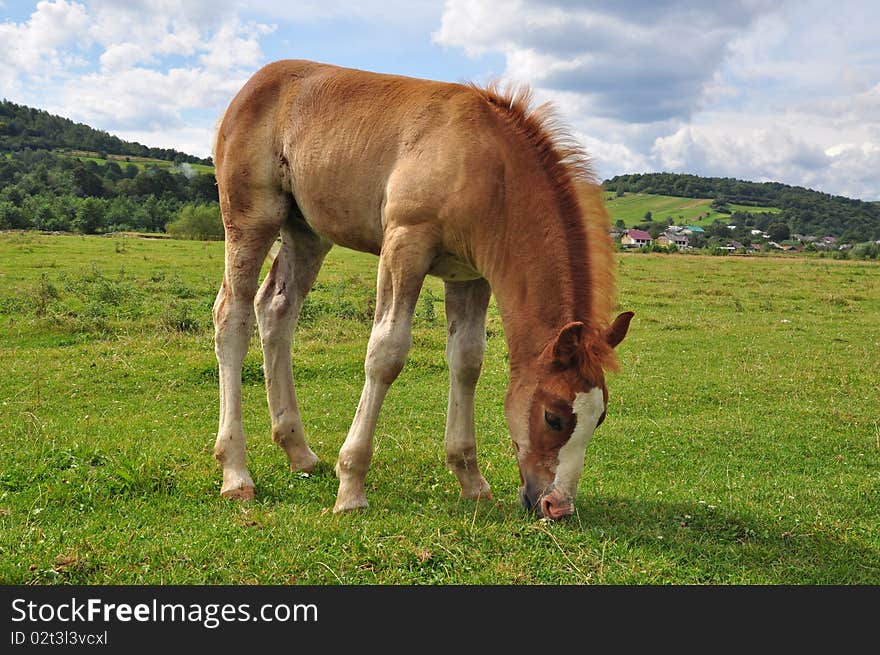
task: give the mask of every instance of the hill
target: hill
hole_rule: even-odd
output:
[[[38,150],[72,149],[100,153],[103,159],[105,154],[150,158],[178,163],[212,165],[211,158],[200,158],[172,149],[148,147],[136,142],[125,141],[108,133],[60,116],[50,114],[44,110],[33,108],[3,100],[0,104],[0,152],[16,152],[27,148]]]
[[[219,226],[218,194],[211,160],[197,157],[172,149],[152,148],[123,140],[107,133],[39,110],[4,101],[0,105],[0,229],[33,229],[47,231],[75,231],[83,233],[102,233],[124,231],[162,232],[168,224],[186,213],[188,207],[209,206]]]
[[[0,104],[0,229],[78,230],[96,233],[124,229],[160,231],[181,212],[185,204],[217,203],[217,193],[211,158],[200,158],[172,149],[147,147],[47,112],[3,100]],[[725,178],[709,178],[686,174],[658,173],[615,176],[603,183],[613,220],[629,227],[643,224],[649,211],[656,226],[667,221],[708,226],[717,220],[766,230],[775,223],[784,224],[792,234],[831,235],[852,242],[880,240],[880,203],[862,201],[773,182],[757,183]]]
[[[729,204],[721,212],[714,206],[715,200],[711,198],[693,198],[641,193],[626,193],[622,195],[611,192],[605,194],[606,205],[612,217],[612,222],[622,221],[626,227],[633,227],[645,222],[648,212],[654,222],[663,222],[669,220],[676,224],[683,224],[705,226],[711,225],[715,220],[728,221],[734,212],[779,214],[780,210],[774,207]]]
[[[792,233],[836,236],[848,241],[856,242],[880,239],[880,203],[857,200],[775,182],[758,183],[727,178],[702,177],[688,174],[654,173],[622,175],[606,180],[602,185],[611,196],[630,193],[647,194],[714,201],[714,206],[735,222],[736,214],[751,214],[751,220],[755,226],[765,230],[773,221],[787,224]]]

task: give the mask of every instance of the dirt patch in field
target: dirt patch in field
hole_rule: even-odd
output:
[[[690,208],[699,207],[712,202],[710,199],[695,199],[679,206],[682,209],[686,209]]]

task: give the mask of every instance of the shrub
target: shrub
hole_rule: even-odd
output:
[[[174,238],[183,239],[206,240],[222,240],[224,236],[224,230],[220,212],[219,205],[211,204],[207,205],[187,205],[178,213],[178,218],[165,225],[166,232]]]
[[[853,258],[862,259],[877,259],[880,255],[880,245],[876,242],[860,243],[853,247],[852,252]]]

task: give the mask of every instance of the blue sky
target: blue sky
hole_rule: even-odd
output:
[[[0,97],[41,108],[151,146],[171,147],[203,156],[209,154],[215,123],[236,91],[262,64],[281,58],[301,58],[378,71],[451,81],[485,82],[496,79],[532,85],[538,102],[550,100],[591,155],[602,178],[627,172],[672,171],[764,181],[774,180],[868,200],[880,200],[880,3],[873,0],[729,0],[722,2],[695,0],[434,0],[338,1],[228,0],[45,0],[40,2],[0,0]]]

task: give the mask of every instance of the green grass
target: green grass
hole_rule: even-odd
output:
[[[650,211],[654,221],[664,221],[670,217],[675,224],[684,224],[706,226],[717,220],[728,221],[731,215],[717,212],[711,209],[712,199],[699,199],[639,193],[627,193],[621,197],[616,197],[616,193],[606,193],[607,206],[612,218],[612,223],[622,219],[628,228],[643,222],[646,212]],[[730,204],[729,207],[734,211],[779,213],[780,209],[769,207],[756,207],[744,205]]]
[[[99,157],[98,153],[82,151],[76,151],[58,150],[59,153],[73,156],[83,162],[92,161],[103,166],[109,161],[113,161],[123,167],[130,163],[142,170],[148,166],[155,166],[161,168],[171,168],[176,166],[174,162],[147,157],[119,155],[110,155],[106,158]],[[194,171],[204,174],[214,174],[214,167],[208,165],[196,163],[187,164],[192,167]]]
[[[745,205],[730,203],[727,205],[734,213],[737,212],[764,213],[764,212],[773,214],[780,213],[782,210],[776,207]]]
[[[222,243],[3,233],[0,246],[0,583],[155,584],[195,583],[586,584],[879,584],[880,575],[880,440],[876,354],[880,349],[880,265],[815,259],[729,258],[627,254],[620,255],[621,308],[637,312],[630,334],[620,348],[622,371],[611,378],[608,416],[590,446],[573,519],[548,525],[518,509],[518,475],[502,412],[507,377],[504,338],[494,305],[490,310],[488,348],[477,404],[479,458],[496,500],[477,504],[459,499],[456,479],[444,468],[443,433],[447,385],[441,284],[431,279],[418,306],[411,357],[382,409],[367,487],[370,509],[350,515],[331,514],[337,485],[331,469],[358,401],[374,288],[375,258],[339,249],[332,251],[308,304],[293,348],[297,390],[309,439],[323,463],[310,477],[289,473],[283,453],[271,442],[257,337],[253,340],[243,373],[244,419],[258,500],[242,506],[219,498],[220,472],[212,457],[218,399],[210,310],[222,273]]]

